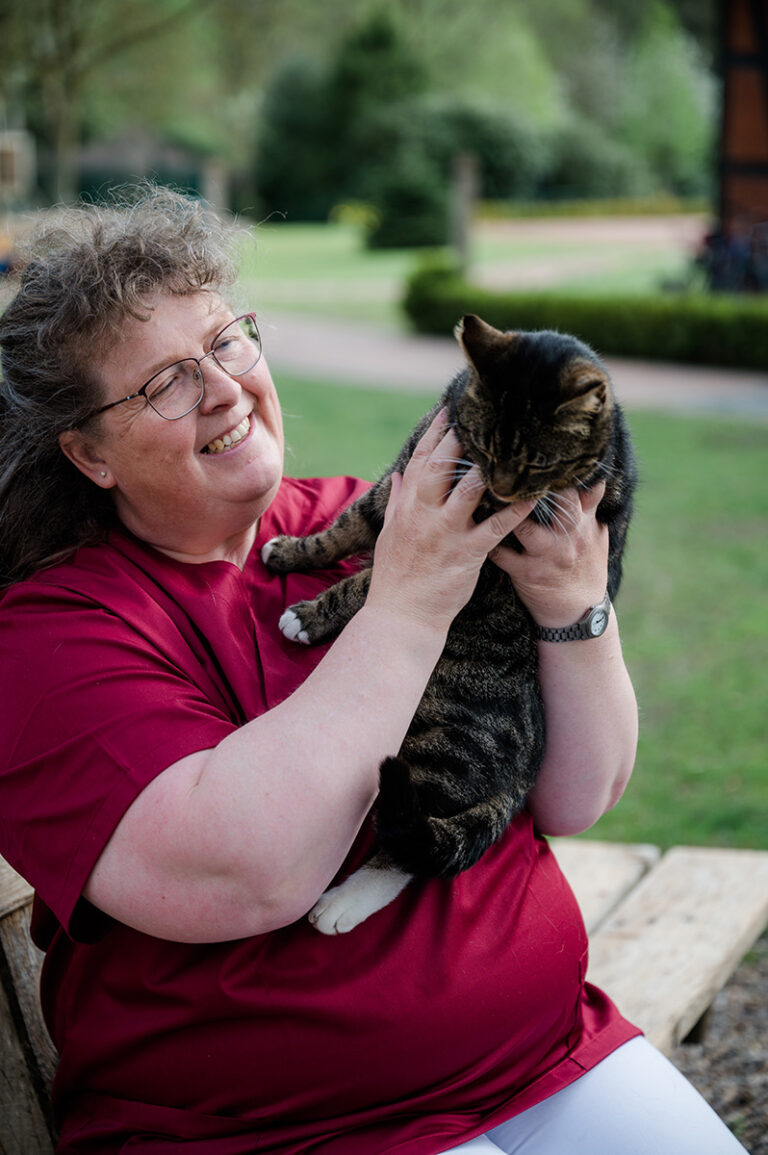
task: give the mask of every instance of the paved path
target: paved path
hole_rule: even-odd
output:
[[[462,356],[454,339],[394,332],[374,325],[284,313],[266,308],[261,315],[265,352],[278,384],[282,372],[330,383],[436,394],[462,365]],[[629,409],[638,408],[728,416],[768,422],[768,373],[742,371],[605,358],[613,378],[618,399]]]

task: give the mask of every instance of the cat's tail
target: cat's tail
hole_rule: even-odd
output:
[[[447,816],[438,816],[426,812],[412,783],[409,764],[399,757],[388,757],[381,765],[381,787],[376,813],[377,838],[382,849],[401,870],[419,877],[452,877],[474,865],[482,855],[503,833],[514,814],[522,808],[525,795],[515,798],[507,792],[496,793],[492,798],[480,800]]]

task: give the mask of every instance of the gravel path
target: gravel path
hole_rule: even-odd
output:
[[[680,1045],[669,1057],[711,1104],[752,1155],[768,1155],[768,933],[758,942],[715,1000],[702,1043]]]

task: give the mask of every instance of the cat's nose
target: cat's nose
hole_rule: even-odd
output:
[[[500,493],[495,489],[490,486],[488,491],[493,501],[501,505],[511,504],[520,499],[521,495],[517,492],[505,494]]]

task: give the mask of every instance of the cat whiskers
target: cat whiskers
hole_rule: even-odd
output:
[[[570,506],[561,500],[557,494],[549,492],[542,497],[537,504],[537,510],[541,508],[543,522],[569,537],[570,531],[576,528],[578,524],[577,518]]]
[[[465,472],[475,464],[468,459],[452,457],[445,457],[439,458],[435,457],[433,460],[443,463],[450,464],[454,466],[465,466]]]
[[[456,483],[467,475],[474,463],[466,459],[450,457],[443,458],[434,458],[435,461],[446,465],[446,469],[441,472],[441,475]],[[484,484],[478,476],[471,488],[484,488]]]
[[[601,481],[607,481],[619,476],[618,470],[614,467],[605,463],[600,463],[599,467],[595,467],[599,470],[598,476],[589,485],[584,481],[576,481],[574,484],[577,489],[587,491],[592,488]]]

